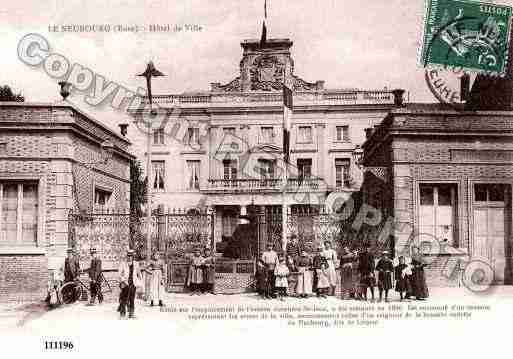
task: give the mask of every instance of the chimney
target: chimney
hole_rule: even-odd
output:
[[[466,73],[464,73],[462,77],[460,79],[460,97],[461,101],[466,101],[469,99],[470,91],[470,75]]]
[[[365,138],[368,139],[370,138],[373,132],[373,128],[365,128]]]
[[[120,130],[122,136],[126,136],[127,132],[128,124],[124,123],[118,125],[120,129]]]
[[[391,91],[394,97],[394,104],[399,107],[403,106],[404,101],[403,97],[405,90],[403,89],[395,89]]]

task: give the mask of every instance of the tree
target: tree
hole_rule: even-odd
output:
[[[141,219],[143,216],[142,206],[141,205],[147,202],[147,189],[146,184],[147,178],[143,178],[140,162],[137,160],[132,160],[130,164],[130,215],[130,247],[136,251],[136,257],[140,258],[145,247],[145,237],[141,229],[143,229]]]
[[[22,93],[15,94],[8,84],[3,86],[0,86],[0,101],[5,102],[24,102],[25,98],[20,94]]]
[[[138,217],[142,217],[143,214],[141,205],[147,202],[146,194],[147,190],[147,183],[146,185],[147,178],[143,178],[141,165],[138,160],[132,160],[130,164],[130,182],[131,180],[130,189],[130,213]]]

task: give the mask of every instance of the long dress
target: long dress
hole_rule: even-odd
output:
[[[394,270],[392,261],[388,258],[380,258],[375,269],[378,271],[378,288],[382,290],[388,290],[392,288],[392,271]]]
[[[204,290],[211,291],[213,290],[215,272],[214,267],[214,258],[212,256],[204,258],[203,267],[203,280]]]
[[[419,299],[425,299],[429,297],[429,294],[426,282],[424,270],[425,265],[420,257],[413,258],[411,263],[413,267],[412,270],[412,279],[411,277],[412,285],[412,295]]]
[[[191,261],[189,269],[188,282],[187,284],[190,286],[193,285],[201,285],[203,282],[203,271],[204,257],[200,256],[198,257],[194,256]]]
[[[336,287],[337,283],[336,265],[335,264],[337,261],[337,255],[334,249],[328,249],[323,251],[322,256],[325,258],[328,265],[327,272],[329,286],[334,287]]]
[[[149,293],[148,300],[154,301],[159,300],[159,301],[163,300],[164,293],[165,291],[164,287],[165,277],[165,263],[161,260],[151,260],[147,268],[148,273],[149,277]]]
[[[351,253],[345,253],[341,258],[340,264],[341,274],[341,290],[343,296],[352,295],[356,294],[356,287],[357,279],[355,267],[356,267],[355,263],[356,259],[355,255]]]
[[[310,265],[310,261],[308,257],[299,257],[296,264],[297,268],[299,274],[296,286],[296,294],[301,295],[307,295],[312,294],[312,274],[310,270],[309,271]]]
[[[408,266],[407,264],[400,264],[395,267],[395,277],[396,283],[395,290],[398,292],[404,292],[411,293],[411,282],[410,284],[411,275],[407,274],[407,270]]]
[[[329,280],[329,272],[328,270],[325,266],[324,268],[318,269],[316,270],[317,274],[317,289],[324,289],[329,288],[330,285]]]

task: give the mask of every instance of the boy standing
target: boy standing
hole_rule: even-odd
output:
[[[388,302],[388,293],[392,286],[392,273],[394,269],[393,264],[390,258],[388,258],[388,251],[383,251],[382,255],[377,264],[376,269],[378,272],[378,280],[379,300],[381,303],[383,291],[385,292],[385,302]]]

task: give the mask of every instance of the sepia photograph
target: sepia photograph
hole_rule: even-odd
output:
[[[0,344],[10,356],[75,355],[157,355],[245,357],[355,355],[432,357],[437,354],[477,357],[504,354],[513,317],[513,2],[509,0],[374,0],[363,2],[344,0],[145,0],[51,0],[45,2],[22,0],[0,6],[0,263]]]

